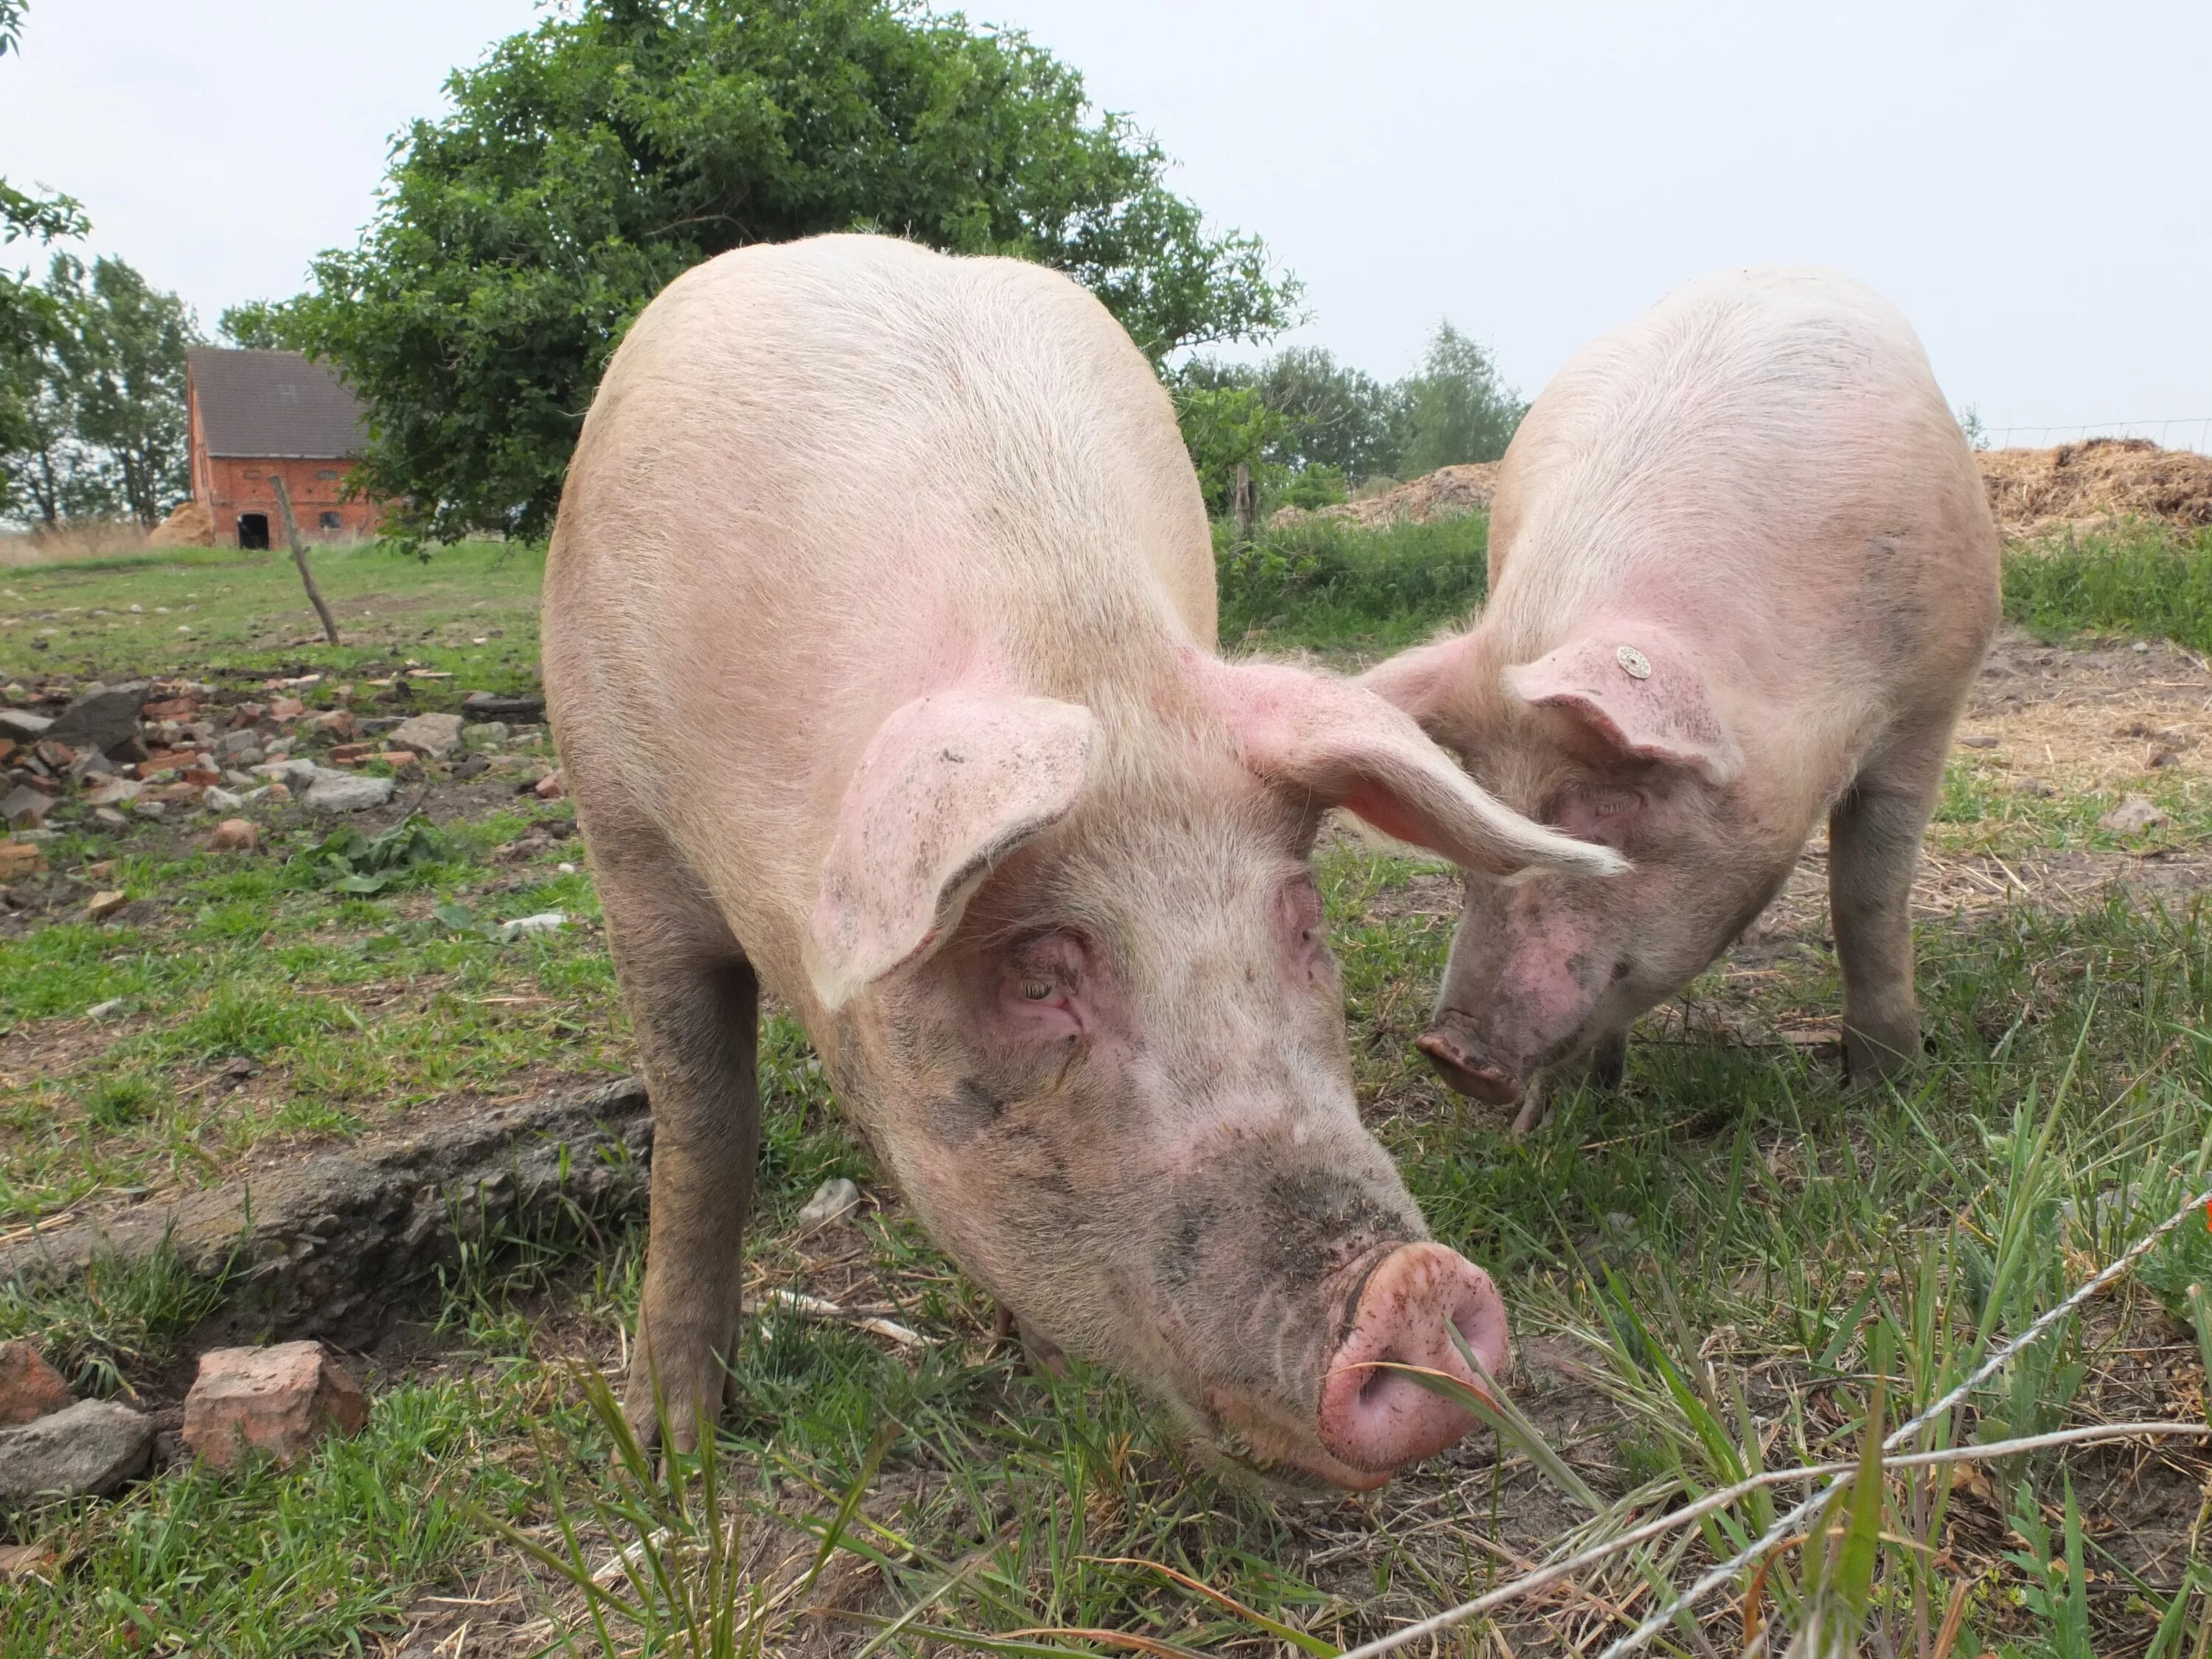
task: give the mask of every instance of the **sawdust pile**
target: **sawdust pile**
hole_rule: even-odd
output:
[[[148,546],[157,547],[212,545],[214,537],[214,526],[211,512],[205,503],[196,499],[188,499],[178,506],[159,526],[155,526],[148,538]]]
[[[1447,466],[1374,495],[1310,511],[1296,507],[1282,507],[1269,520],[1278,526],[1314,519],[1346,520],[1369,528],[1403,520],[1416,523],[1455,517],[1488,507],[1499,470],[1496,462]]]
[[[2092,529],[2131,516],[2190,531],[2212,526],[2212,457],[2185,450],[2166,450],[2142,439],[2094,439],[2051,449],[1984,451],[1977,453],[1993,515],[2005,537],[2021,539],[2073,528]],[[1285,507],[1270,520],[1278,526],[1313,519],[1341,520],[1370,528],[1401,520],[1420,523],[1487,508],[1495,489],[1497,464],[1449,466],[1371,496],[1314,510]]]
[[[2006,537],[2027,537],[2128,517],[2148,519],[2187,530],[2212,526],[2212,457],[2184,450],[2166,450],[2142,439],[2096,439],[2051,449],[1985,451],[1977,454],[1993,514]]]

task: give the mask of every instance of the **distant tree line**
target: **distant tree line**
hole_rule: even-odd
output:
[[[0,514],[53,526],[70,519],[130,518],[149,528],[188,493],[185,390],[185,349],[200,339],[191,313],[177,295],[155,289],[125,261],[100,258],[89,267],[69,253],[55,254],[43,285],[19,284],[18,298],[33,295],[38,302],[0,360]]]
[[[1237,465],[1244,465],[1265,494],[1279,501],[1312,507],[1342,499],[1350,487],[1378,478],[1407,478],[1447,465],[1494,460],[1503,454],[1528,404],[1503,381],[1488,351],[1447,321],[1438,325],[1413,373],[1388,383],[1313,346],[1285,349],[1257,363],[1231,363],[1210,357],[1197,357],[1170,374],[1186,438],[1212,513],[1224,511]]]
[[[198,338],[191,313],[174,294],[161,292],[120,259],[99,258],[88,268],[72,254],[57,253],[40,283],[26,272],[0,269],[0,517],[55,525],[67,519],[129,515],[150,526],[185,492],[185,349]],[[26,240],[38,245],[81,236],[89,228],[79,204],[66,196],[33,197],[0,179],[0,246]],[[0,58],[20,52],[22,0],[0,0]]]

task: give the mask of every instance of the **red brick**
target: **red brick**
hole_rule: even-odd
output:
[[[538,799],[550,801],[563,799],[566,793],[564,775],[557,769],[539,781],[533,792]]]
[[[331,759],[337,764],[354,764],[367,759],[378,752],[377,745],[371,741],[340,744],[331,751]]]
[[[66,1407],[73,1402],[67,1383],[32,1340],[19,1339],[0,1344],[0,1425],[20,1425]]]
[[[257,825],[250,820],[234,817],[222,821],[208,836],[204,843],[206,850],[215,852],[257,850],[259,843],[259,832]]]
[[[252,1449],[289,1464],[332,1430],[347,1436],[357,1433],[368,1420],[368,1401],[359,1384],[311,1340],[264,1347],[216,1350],[202,1355],[198,1377],[185,1401],[183,1440],[206,1464],[228,1468]]]
[[[299,720],[305,713],[305,704],[300,698],[281,695],[271,702],[268,712],[270,719],[281,722]]]

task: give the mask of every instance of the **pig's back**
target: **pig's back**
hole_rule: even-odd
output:
[[[1839,274],[1798,269],[1722,272],[1692,283],[1578,354],[1536,400],[1502,466],[1492,524],[1492,611],[1512,622],[1516,656],[1540,654],[1595,610],[1656,616],[1696,646],[1771,723],[1791,714],[1848,734],[1978,662],[1995,619],[1998,548],[1975,464],[1908,322],[1873,289]]]
[[[1212,567],[1203,510],[1166,394],[1127,336],[1097,302],[1060,275],[1010,260],[954,260],[889,238],[833,237],[730,253],[685,274],[641,314],[611,363],[585,424],[547,564],[544,677],[574,786],[623,804],[686,847],[731,846],[728,903],[762,913],[740,926],[795,925],[811,896],[827,828],[860,750],[890,710],[958,673],[987,668],[1027,690],[1087,701],[1099,681],[1139,672],[1175,643],[1214,640]]]

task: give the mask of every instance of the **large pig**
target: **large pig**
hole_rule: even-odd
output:
[[[1401,713],[1364,690],[1291,669],[1219,660],[1208,528],[1169,399],[1109,313],[1066,278],[1018,261],[951,259],[890,239],[833,237],[730,253],[679,278],[639,318],[605,375],[569,474],[545,577],[544,684],[656,1113],[649,1254],[628,1407],[649,1429],[656,1373],[681,1443],[719,1407],[739,1323],[740,1239],[757,1152],[757,1001],[763,986],[796,1013],[827,1063],[842,1105],[932,1235],[1039,1346],[1091,1356],[1148,1385],[1206,1447],[1242,1465],[1359,1488],[1456,1439],[1469,1425],[1455,1408],[1374,1362],[1399,1358],[1467,1374],[1443,1333],[1450,1320],[1493,1370],[1507,1358],[1504,1309],[1485,1273],[1435,1242],[1353,1104],[1338,981],[1307,857],[1319,815],[1335,805],[1486,872],[1610,867],[1613,856],[1502,810]]]
[[[1492,511],[1489,602],[1473,631],[1401,654],[1363,682],[1412,714],[1507,805],[1629,857],[1634,873],[1604,884],[1543,874],[1511,887],[1472,882],[1424,1049],[1454,1088],[1497,1103],[1528,1097],[1517,1127],[1527,1128],[1541,1106],[1532,1080],[1588,1053],[1601,1079],[1618,1079],[1628,1025],[1712,962],[1776,896],[1824,815],[1831,827],[1830,889],[1850,1075],[1882,1075],[1919,1048],[1908,900],[1923,832],[1941,787],[1955,723],[1999,614],[1999,548],[1974,461],[1906,320],[1865,286],[1826,271],[1771,270],[1715,274],[1579,353],[1536,400],[1504,456]]]

